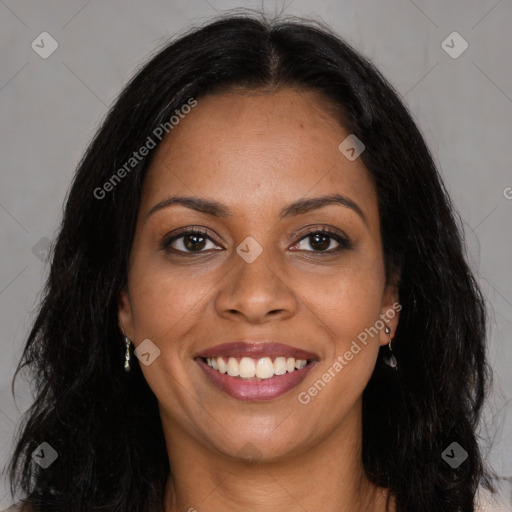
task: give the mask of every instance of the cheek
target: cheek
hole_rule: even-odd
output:
[[[199,279],[191,280],[185,273],[175,272],[171,273],[163,267],[147,268],[140,272],[134,271],[130,285],[130,291],[132,298],[134,326],[139,338],[144,337],[162,341],[170,336],[176,330],[181,331],[187,323],[187,318],[193,318],[197,310],[201,300],[207,290],[205,281]]]
[[[375,329],[376,323],[380,318],[384,280],[384,270],[376,251],[369,251],[365,254],[359,253],[354,255],[347,264],[328,275],[318,276],[311,276],[302,282],[300,295],[315,317],[313,321],[317,323],[317,329],[328,333],[330,343],[324,352],[326,359],[318,378],[325,376],[325,380],[333,383],[328,385],[332,392],[324,393],[322,400],[331,403],[333,407],[340,407],[342,403],[352,402],[361,394],[373,371],[378,354],[380,338]]]
[[[142,340],[148,338],[159,346],[166,347],[167,353],[169,345],[175,347],[174,353],[179,350],[180,342],[183,338],[183,333],[194,320],[197,322],[197,316],[200,305],[207,295],[211,285],[205,275],[192,270],[192,266],[171,264],[166,258],[163,252],[152,248],[153,242],[142,237],[134,241],[129,278],[129,286],[132,309],[132,316],[136,340]]]
[[[374,324],[379,318],[385,281],[384,276],[384,269],[378,251],[373,250],[369,247],[367,251],[361,250],[353,253],[344,261],[343,265],[332,267],[325,272],[313,274],[303,273],[298,274],[294,287],[301,299],[333,335],[336,342],[343,344],[355,337],[366,328]]]
[[[200,306],[210,288],[204,279],[191,278],[191,274],[183,271],[170,271],[170,267],[164,259],[145,254],[141,251],[140,255],[134,254],[130,276],[130,292],[136,344],[148,338],[161,350],[159,356],[148,366],[140,365],[146,380],[161,404],[167,404],[165,408],[177,414],[181,410],[188,410],[190,406],[188,393],[182,393],[183,383],[189,379],[188,371],[190,362],[190,341],[200,321]]]

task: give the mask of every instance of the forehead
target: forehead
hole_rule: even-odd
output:
[[[370,217],[376,213],[376,194],[370,177],[360,158],[350,161],[337,149],[341,142],[350,135],[328,103],[317,93],[284,88],[271,92],[242,92],[210,95],[197,100],[198,104],[182,118],[160,145],[146,177],[141,211],[148,211],[152,205],[170,195],[181,194],[212,198],[227,205],[241,215],[292,202],[302,197],[338,193],[351,197],[365,209]]]

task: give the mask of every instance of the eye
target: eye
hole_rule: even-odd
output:
[[[349,249],[352,247],[347,237],[344,236],[327,228],[321,228],[323,229],[311,231],[305,236],[301,238],[297,244],[292,247],[297,247],[301,250],[305,250],[310,252],[327,253],[329,254],[340,251],[344,249]],[[339,245],[329,250],[325,250],[330,247],[333,240]],[[309,251],[304,249],[304,245],[307,245],[313,249],[313,251]],[[299,247],[302,243],[303,247]]]
[[[167,250],[171,252],[186,253],[197,253],[206,252],[205,249],[211,249],[212,247],[208,248],[207,246],[209,242],[213,244],[214,240],[212,235],[210,235],[208,230],[199,229],[191,229],[183,230],[169,238],[164,238],[161,245],[161,249]]]
[[[161,244],[161,249],[171,252],[185,254],[202,253],[215,248],[217,244],[215,240],[215,236],[206,229],[185,229],[173,234],[173,236],[164,238]],[[323,228],[311,231],[301,238],[292,248],[296,248],[310,252],[331,254],[346,249],[353,248],[347,237],[342,235],[327,228]],[[311,251],[299,246],[302,244],[307,245],[314,250]],[[335,247],[327,250],[331,245],[334,240],[338,245]],[[208,247],[209,242],[212,246]]]

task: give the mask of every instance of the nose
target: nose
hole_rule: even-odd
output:
[[[259,257],[250,263],[241,258],[238,254],[234,255],[234,261],[232,269],[228,272],[220,282],[220,288],[215,297],[217,313],[224,318],[234,319],[239,318],[249,323],[266,323],[278,318],[284,320],[294,315],[297,309],[297,300],[296,296],[286,282],[286,273],[278,269],[275,261],[272,261],[271,251],[264,250]]]

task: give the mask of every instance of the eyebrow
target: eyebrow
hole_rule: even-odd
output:
[[[351,199],[345,196],[338,194],[332,194],[330,195],[301,199],[290,204],[281,209],[279,216],[281,220],[287,217],[293,217],[330,205],[337,204],[353,210],[368,225],[367,219],[359,205]],[[219,218],[231,218],[232,214],[229,208],[217,201],[189,196],[172,196],[158,203],[150,209],[146,217],[147,218],[156,212],[175,204],[178,204],[199,212]]]

